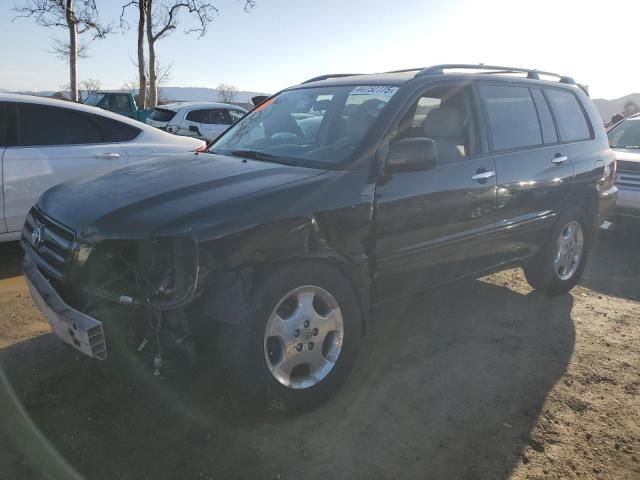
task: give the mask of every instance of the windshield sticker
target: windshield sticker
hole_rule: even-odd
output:
[[[386,96],[390,97],[394,95],[398,91],[399,87],[383,86],[358,86],[352,90],[349,94],[352,95],[371,95]]]

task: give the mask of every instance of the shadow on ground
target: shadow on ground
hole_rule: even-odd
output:
[[[40,478],[47,472],[55,478],[72,478],[73,469],[89,479],[312,478],[431,478],[507,478],[517,463],[550,389],[565,372],[574,348],[574,331],[571,314],[574,299],[569,295],[548,300],[533,293],[525,295],[482,281],[469,281],[452,288],[390,304],[376,311],[359,359],[347,385],[326,406],[294,419],[249,415],[237,411],[211,369],[202,370],[195,378],[178,374],[165,381],[149,374],[147,368],[118,355],[105,362],[85,360],[49,335],[21,343],[0,351],[0,361],[11,388],[2,388],[0,409],[5,440],[0,440],[0,468],[11,478]]]
[[[22,265],[23,251],[18,242],[9,242],[5,244],[0,243],[0,280],[17,276],[22,275]]]
[[[591,255],[581,283],[583,286],[602,293],[632,300],[640,301],[640,289],[637,278],[640,267],[640,226],[628,225],[613,231],[601,231]]]

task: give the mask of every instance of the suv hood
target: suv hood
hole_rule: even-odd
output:
[[[274,193],[287,191],[293,184],[321,175],[326,171],[209,154],[194,154],[187,157],[181,156],[144,161],[101,176],[71,181],[54,187],[43,194],[38,201],[38,207],[51,218],[74,230],[81,240],[94,241],[107,238],[143,238],[166,235],[183,235],[196,236],[200,227],[209,229],[232,223],[242,216],[247,224],[247,212],[258,210],[276,213],[287,206],[278,204],[283,197]],[[265,210],[264,199],[268,195],[272,204]]]

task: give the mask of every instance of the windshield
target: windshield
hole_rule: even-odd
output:
[[[97,106],[100,102],[105,96],[104,94],[98,93],[94,93],[90,95],[85,99],[84,104],[93,106]]]
[[[610,131],[608,135],[611,148],[626,149],[640,149],[640,119],[631,119],[622,122]]]
[[[391,86],[341,86],[309,88],[286,91],[259,106],[224,134],[210,149],[212,153],[245,156],[306,166],[318,166],[330,168],[346,161],[359,145],[387,103],[399,88]]]

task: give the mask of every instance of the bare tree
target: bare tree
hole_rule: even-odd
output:
[[[172,77],[173,62],[166,64],[159,64],[156,66],[157,78],[157,82],[158,86],[166,84]],[[136,102],[141,108],[142,102],[138,99],[139,97],[140,85],[137,79],[123,82],[121,89],[135,95],[136,97]],[[149,85],[147,82],[147,87],[145,93],[147,99],[149,96]],[[148,76],[148,72],[145,72],[145,76]]]
[[[145,34],[147,0],[131,0],[122,7],[122,12],[120,18],[120,25],[123,30],[128,29],[128,24],[124,17],[126,9],[131,6],[136,6],[138,13],[137,48],[138,87],[138,96],[140,108],[145,109],[148,105],[147,92],[148,94],[148,81],[144,45],[146,32]]]
[[[77,72],[77,60],[82,54],[86,55],[86,43],[79,45],[78,36],[84,34],[88,34],[92,40],[103,38],[111,31],[111,25],[100,24],[96,0],[25,0],[21,7],[16,6],[14,10],[19,14],[13,19],[33,17],[39,25],[50,28],[60,27],[68,30],[69,38],[67,42],[55,39],[52,44],[53,49],[59,56],[68,57],[69,61],[69,73],[71,96],[72,101],[78,101]]]
[[[87,97],[92,94],[100,90],[102,87],[101,81],[99,79],[89,78],[79,82],[80,89],[85,91]]]
[[[220,83],[216,89],[218,92],[218,101],[225,103],[232,103],[238,93],[238,89],[235,85],[226,83]]]
[[[138,91],[139,91],[139,83],[135,80],[124,81],[121,87],[122,90],[129,93],[134,94]]]
[[[149,56],[148,60],[149,70],[149,104],[152,108],[157,104],[158,96],[158,80],[156,42],[172,33],[177,28],[181,12],[185,11],[193,21],[191,26],[185,29],[185,34],[197,33],[199,38],[203,37],[207,32],[208,27],[218,13],[218,9],[212,4],[203,0],[146,0],[146,31]],[[245,0],[244,11],[250,10],[255,4],[254,0]]]

